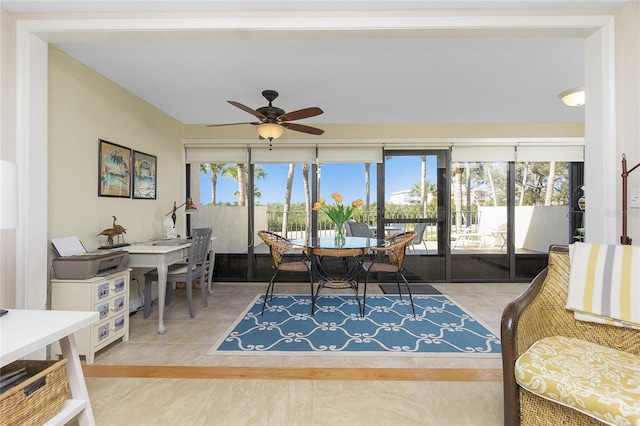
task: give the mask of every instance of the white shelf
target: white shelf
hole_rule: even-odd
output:
[[[66,401],[61,410],[58,414],[46,422],[44,425],[48,426],[59,425],[64,425],[70,421],[87,407],[87,401],[83,400],[76,400],[70,399]]]
[[[67,360],[66,371],[72,399],[66,401],[61,412],[50,420],[47,424],[63,424],[79,415],[79,425],[95,425],[93,414],[73,333],[97,321],[99,317],[98,312],[33,310],[10,309],[8,313],[0,318],[0,365],[4,366],[29,355],[54,342],[59,341],[62,349],[63,356]]]

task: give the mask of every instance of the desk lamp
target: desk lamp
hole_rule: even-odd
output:
[[[173,219],[173,225],[175,229],[176,219],[176,210],[183,206],[186,206],[185,211],[186,214],[190,214],[198,210],[193,201],[191,197],[187,197],[185,202],[180,205],[181,206],[176,206],[176,202],[174,200],[174,205],[171,211],[164,215],[167,216],[171,214],[172,221]]]

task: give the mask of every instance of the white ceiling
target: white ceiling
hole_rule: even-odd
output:
[[[566,107],[557,99],[560,92],[584,84],[583,38],[480,38],[466,33],[464,38],[432,39],[409,34],[385,39],[369,37],[355,40],[352,35],[333,34],[306,40],[280,37],[272,34],[268,40],[241,35],[205,40],[177,40],[166,34],[152,40],[69,42],[53,43],[59,48],[185,124],[199,124],[253,121],[254,117],[228,104],[225,100],[234,100],[255,109],[268,103],[260,94],[263,89],[274,89],[281,95],[273,104],[287,111],[313,106],[320,106],[326,114],[299,122],[303,124],[344,123],[578,122],[584,120],[584,107]],[[286,8],[294,4],[297,8],[363,6],[363,1],[323,2],[298,0],[294,2],[229,1],[92,1],[24,1],[2,1],[2,7],[13,12],[103,10],[174,10],[179,7],[222,9],[270,8],[276,5]],[[367,1],[367,7],[409,7],[433,8],[444,5],[444,1]],[[468,5],[506,5],[502,2],[467,1],[463,2],[446,2],[448,7]],[[618,7],[625,2],[580,2],[580,5]],[[543,1],[515,2],[509,4],[520,6],[550,4]],[[557,1],[553,3],[577,6],[576,1]]]

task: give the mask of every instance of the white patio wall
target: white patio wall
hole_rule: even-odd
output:
[[[540,252],[547,252],[550,244],[567,244],[569,237],[569,206],[523,206],[515,208],[515,247]],[[501,225],[506,223],[506,207],[481,207],[479,230],[487,230],[494,229]]]
[[[191,215],[191,224],[192,228],[212,226],[212,236],[217,238],[214,243],[216,252],[221,253],[247,253],[247,230],[248,222],[247,207],[210,205],[205,205],[199,206],[197,212]],[[255,206],[255,217],[253,233],[255,242],[260,241],[256,231],[267,229],[267,206]]]

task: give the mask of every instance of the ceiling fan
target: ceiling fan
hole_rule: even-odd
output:
[[[255,110],[240,103],[235,101],[226,101],[236,107],[257,117],[261,121],[255,122],[245,122],[207,125],[207,127],[212,127],[233,125],[248,124],[256,125],[260,138],[269,139],[269,144],[271,150],[271,141],[281,136],[285,129],[288,129],[304,133],[315,135],[322,135],[325,130],[309,126],[290,122],[297,120],[317,116],[323,113],[322,109],[318,107],[311,107],[293,111],[286,113],[280,108],[273,106],[272,103],[278,96],[278,92],[271,90],[265,90],[261,93],[269,102],[268,106],[261,107]]]

